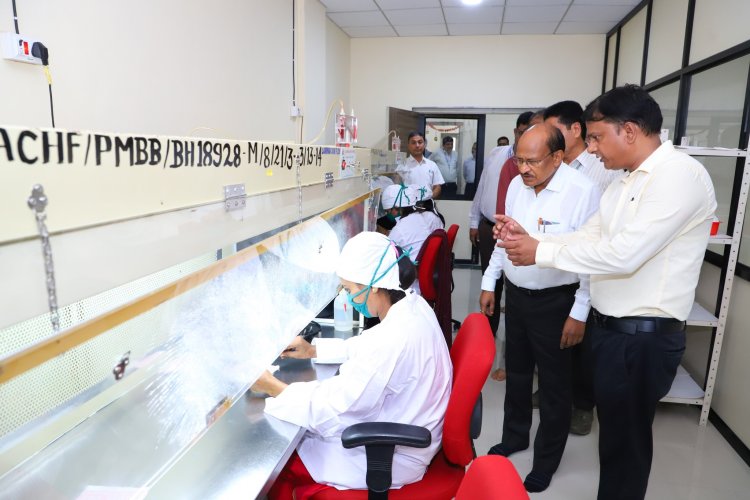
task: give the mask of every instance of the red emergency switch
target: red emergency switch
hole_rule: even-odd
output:
[[[28,41],[27,43],[25,40],[23,43],[23,50],[25,55],[29,55],[30,54]]]

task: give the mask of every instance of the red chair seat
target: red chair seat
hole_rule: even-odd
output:
[[[456,500],[474,500],[478,499],[489,500],[528,500],[529,496],[518,473],[512,463],[505,457],[494,455],[480,456],[472,462],[456,494]]]
[[[393,489],[389,491],[389,500],[451,500],[454,496],[464,475],[464,468],[452,465],[447,462],[441,450],[433,460],[421,481],[403,487],[399,489]],[[312,500],[366,500],[368,496],[367,490],[349,490],[341,491],[334,488],[329,488],[311,496]]]

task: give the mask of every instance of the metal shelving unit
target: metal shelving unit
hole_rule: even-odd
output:
[[[748,194],[750,190],[750,157],[747,150],[734,149],[712,148],[678,147],[676,149],[692,156],[709,157],[732,157],[745,159],[739,198],[736,208],[735,224],[730,234],[719,234],[710,237],[709,244],[721,244],[729,246],[729,258],[726,265],[724,282],[720,301],[716,309],[717,316],[711,313],[698,303],[694,304],[687,320],[687,326],[713,327],[714,337],[705,384],[702,388],[681,365],[669,392],[661,401],[665,402],[698,405],[702,407],[699,425],[705,426],[708,419],[727,319],[739,249]]]

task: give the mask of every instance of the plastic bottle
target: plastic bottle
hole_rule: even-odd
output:
[[[354,109],[352,107],[351,114],[351,144],[356,144],[357,142],[358,132],[357,125],[358,127],[357,119],[354,113]]]
[[[351,331],[353,327],[353,312],[351,307],[347,300],[345,291],[341,290],[334,301],[334,329],[340,331]]]
[[[394,134],[391,141],[391,151],[400,151],[401,143],[400,137],[398,135]]]

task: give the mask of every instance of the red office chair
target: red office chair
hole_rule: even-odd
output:
[[[454,270],[455,255],[453,252],[453,248],[457,234],[459,229],[459,225],[453,224],[447,229],[447,234],[449,245],[450,262],[451,282],[450,290],[452,294],[455,287],[452,274],[453,268]],[[453,319],[451,319],[452,328],[459,329],[461,325],[460,321]]]
[[[383,498],[417,500],[448,500],[454,497],[465,474],[465,467],[476,457],[472,441],[481,433],[481,390],[488,376],[494,359],[495,345],[487,318],[479,313],[472,313],[465,320],[450,351],[453,368],[453,383],[444,423],[441,449],[430,464],[422,480],[405,486],[399,489],[390,490],[393,452],[395,445],[425,447],[430,445],[431,435],[427,429],[412,425],[377,422],[356,424],[346,429],[342,435],[342,444],[348,448],[365,445],[368,461],[367,482],[369,490],[339,490],[328,488],[313,495],[312,500],[358,500]]]
[[[521,479],[512,463],[507,458],[497,455],[489,455],[476,458],[469,467],[455,497],[456,500],[528,500],[529,498]]]
[[[450,349],[452,339],[450,281],[450,252],[447,234],[443,229],[437,229],[430,234],[423,244],[417,257],[417,277],[421,295],[433,308],[447,343]]]
[[[457,233],[460,227],[456,224],[452,224],[446,231],[448,239],[449,244],[449,248],[451,252],[453,248]]]

